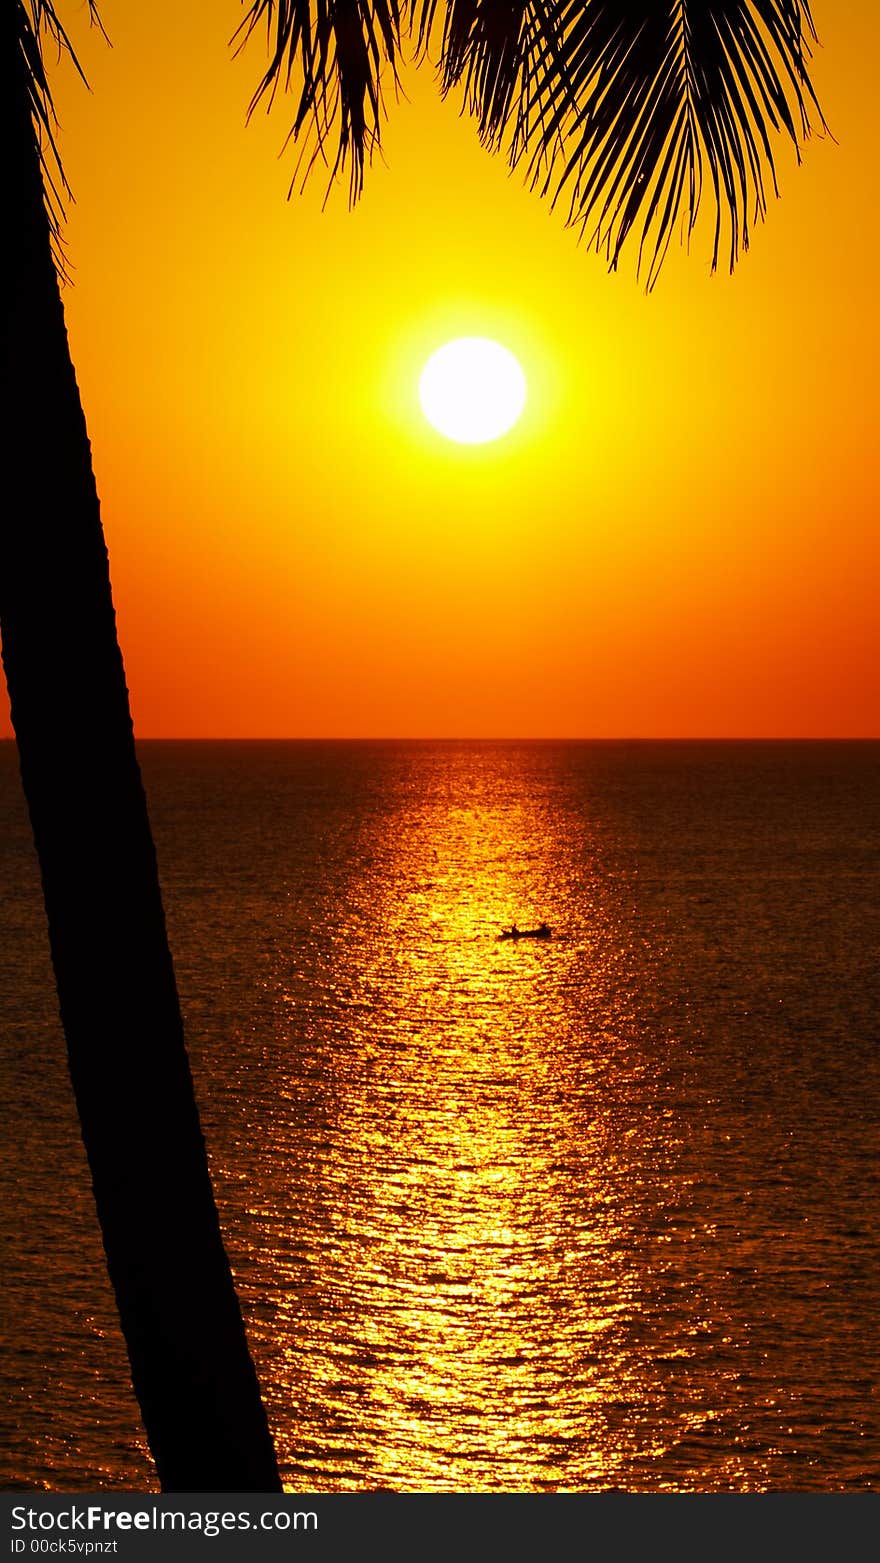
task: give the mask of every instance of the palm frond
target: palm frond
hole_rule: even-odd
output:
[[[84,84],[88,85],[73,46],[53,4],[48,0],[16,0],[18,43],[23,57],[31,115],[37,137],[43,181],[44,201],[52,239],[53,253],[58,273],[65,281],[68,277],[63,248],[62,232],[67,202],[74,197],[65,174],[55,135],[57,119],[44,59],[44,49],[47,38],[54,45],[59,57],[66,52]],[[106,39],[95,0],[86,0],[90,22],[99,28]]]
[[[494,153],[507,143],[508,160],[514,167],[532,144],[544,146],[546,155],[563,150],[557,133],[547,127],[548,94],[538,89],[552,71],[552,59],[547,58],[547,26],[532,0],[447,0],[442,25],[437,22],[438,0],[408,0],[411,31],[416,40],[415,59],[435,62],[442,96],[463,85],[463,108],[476,118],[481,142]]]
[[[262,101],[270,109],[278,90],[298,85],[299,99],[288,139],[298,139],[306,129],[307,170],[318,157],[331,168],[331,178],[350,163],[350,197],[353,202],[362,190],[365,163],[379,145],[384,114],[383,77],[387,71],[396,85],[401,19],[399,0],[313,0],[255,0],[232,40],[241,49],[263,22],[266,26],[270,61],[250,103],[249,118]],[[332,163],[325,150],[335,128],[338,133]]]
[[[616,267],[626,238],[639,231],[638,267],[652,288],[677,226],[689,237],[697,221],[705,182],[711,185],[715,214],[712,266],[717,266],[726,229],[729,266],[748,248],[753,224],[767,213],[767,187],[778,190],[772,136],[787,136],[797,151],[811,130],[810,114],[825,125],[807,69],[815,29],[807,0],[399,0],[254,0],[236,36],[242,46],[262,21],[267,28],[270,61],[249,109],[296,82],[300,94],[290,135],[312,132],[306,171],[319,156],[336,172],[350,162],[350,195],[354,201],[362,188],[365,162],[381,142],[383,71],[396,83],[402,30],[413,38],[417,59],[430,55],[439,33],[439,77],[443,94],[462,87],[464,107],[475,116],[482,141],[494,151],[504,146],[511,166],[525,166],[527,181],[553,202],[568,199],[567,219]],[[325,148],[335,129],[338,133],[332,166]]]
[[[481,140],[495,151],[509,119],[514,92],[527,95],[530,58],[527,33],[529,24],[527,0],[447,0],[440,44],[441,88],[444,95],[463,82],[466,108],[477,118]],[[437,0],[430,0],[416,17],[417,54],[425,55],[435,22]]]
[[[771,132],[785,134],[797,148],[810,132],[810,113],[825,125],[807,70],[815,30],[808,0],[449,0],[441,49],[442,89],[464,82],[466,104],[477,117],[481,135],[493,146],[505,143],[512,166],[525,160],[528,183],[555,202],[567,195],[569,219],[616,268],[624,241],[639,228],[639,268],[646,266],[648,287],[652,287],[678,222],[688,237],[696,224],[706,171],[716,205],[712,265],[717,266],[726,223],[730,268],[748,245],[752,226],[767,210],[767,186],[778,189]],[[421,52],[434,24],[437,0],[413,0]]]

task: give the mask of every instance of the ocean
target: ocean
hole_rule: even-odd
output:
[[[878,1109],[880,1076],[880,742],[392,742],[141,743],[170,934],[218,1203],[286,1487],[300,1492],[854,1491],[880,1486]],[[5,1401],[0,1483],[5,1489],[155,1489],[103,1262],[56,1013],[39,887],[12,744],[0,745],[0,1035]],[[498,942],[501,927],[545,921],[552,939]]]

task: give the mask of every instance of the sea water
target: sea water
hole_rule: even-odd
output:
[[[880,1476],[878,1202],[880,745],[872,743],[277,743],[143,743],[140,748],[192,1061],[223,1226],[286,1486],[299,1491],[649,1491],[852,1490],[876,1487]],[[12,744],[0,745],[0,1022],[5,1113],[1,1193],[8,1418],[0,1455],[2,1486],[73,1491],[157,1486],[126,1371],[66,1070],[35,864]],[[497,941],[502,926],[551,924],[550,941]]]

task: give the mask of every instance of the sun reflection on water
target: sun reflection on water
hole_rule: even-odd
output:
[[[623,1342],[639,1312],[643,1258],[626,1227],[640,1126],[621,1122],[604,1091],[609,993],[621,998],[613,961],[614,929],[594,896],[579,894],[592,865],[571,860],[540,806],[510,801],[507,777],[482,772],[466,807],[437,792],[377,818],[357,843],[363,870],[350,878],[333,934],[319,1013],[304,1017],[302,984],[290,991],[290,1076],[278,1079],[278,1097],[291,1114],[273,1129],[274,1147],[287,1163],[293,1220],[289,1235],[276,1227],[275,1266],[291,1287],[276,1300],[271,1380],[281,1458],[295,1485],[440,1490],[524,1490],[611,1485],[629,1444],[643,1445],[645,1371]],[[501,926],[545,919],[556,925],[551,942],[497,942]]]

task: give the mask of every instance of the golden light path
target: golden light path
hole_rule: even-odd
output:
[[[446,343],[431,356],[420,377],[419,392],[421,405],[427,419],[437,431],[457,443],[480,444],[495,440],[510,430],[521,416],[526,400],[526,383],[523,371],[516,358],[498,342],[483,337],[462,337]]]
[[[592,1364],[617,1312],[631,1306],[633,1280],[615,1219],[587,1217],[608,1203],[606,1180],[615,1160],[600,1123],[578,1120],[583,1097],[560,1091],[560,1058],[540,1033],[539,1009],[550,975],[547,952],[495,943],[498,928],[516,917],[538,917],[544,893],[527,811],[487,797],[479,776],[470,807],[448,806],[440,778],[431,806],[411,811],[404,796],[393,832],[384,827],[363,849],[371,868],[353,890],[365,939],[358,953],[338,947],[340,1003],[348,1018],[348,1041],[328,1063],[327,1153],[313,1163],[321,1237],[308,1257],[316,1291],[307,1308],[318,1336],[304,1364],[300,1351],[303,1295],[292,1295],[283,1383],[300,1410],[275,1422],[283,1464],[311,1468],[311,1480],[336,1485],[369,1449],[370,1486],[429,1491],[564,1485],[573,1461],[579,1482],[601,1483],[609,1463],[609,1440],[600,1427],[603,1396]],[[590,1287],[571,1288],[565,1273],[584,1238],[597,1266]],[[302,1450],[303,1400],[325,1407],[325,1427],[312,1449]],[[386,1011],[388,1027],[375,1025],[378,1005]],[[572,1188],[580,1215],[572,1221]]]
[[[279,905],[279,966],[265,978],[287,1018],[244,1063],[253,1118],[236,1150],[239,1187],[248,1187],[249,1240],[235,1261],[286,1483],[294,1490],[498,1491],[595,1490],[622,1484],[637,1471],[649,1486],[655,1462],[714,1415],[695,1391],[662,1416],[671,1357],[686,1377],[708,1305],[697,1278],[682,1292],[670,1272],[669,1212],[689,1202],[675,1169],[679,1139],[655,1104],[657,1059],[644,1049],[634,1024],[633,957],[605,894],[581,820],[578,850],[551,829],[552,808],[538,800],[544,781],[510,750],[482,768],[463,753],[441,758],[427,786],[417,758],[389,763],[375,810],[340,811],[331,851],[349,863],[348,877],[299,895],[292,926]],[[536,922],[547,913],[557,924],[553,941],[539,947],[496,942],[503,924]]]

